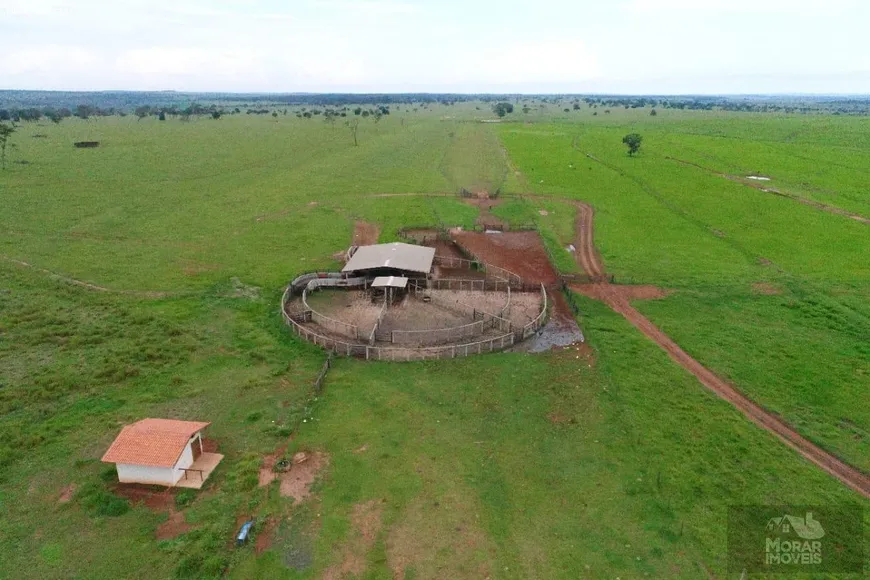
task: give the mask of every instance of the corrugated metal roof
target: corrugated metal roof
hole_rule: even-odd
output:
[[[103,462],[164,467],[173,467],[192,436],[210,424],[206,422],[198,422],[163,419],[146,418],[135,423],[124,427],[102,458]]]
[[[353,255],[344,267],[341,272],[360,271],[381,268],[390,268],[414,272],[427,273],[431,270],[435,252],[435,248],[414,245],[397,242],[396,243],[361,246]]]
[[[377,277],[372,281],[371,287],[386,287],[405,288],[408,282],[408,278],[404,277],[388,276],[381,277]]]

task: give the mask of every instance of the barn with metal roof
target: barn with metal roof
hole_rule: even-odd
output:
[[[365,246],[361,246],[355,251],[342,270],[343,273],[353,273],[359,276],[405,276],[417,278],[428,275],[432,268],[435,254],[435,248],[414,245],[397,242],[393,243]]]

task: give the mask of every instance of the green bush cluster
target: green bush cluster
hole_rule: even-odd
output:
[[[94,482],[89,482],[81,487],[76,493],[76,497],[79,502],[86,511],[93,516],[100,517],[115,517],[120,516],[128,512],[130,508],[129,502],[125,499],[116,496],[108,491],[105,486]]]

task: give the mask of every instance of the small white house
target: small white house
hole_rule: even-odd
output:
[[[124,427],[102,458],[102,462],[115,463],[120,482],[199,488],[223,458],[220,454],[203,452],[201,431],[211,423],[163,419],[147,418]]]

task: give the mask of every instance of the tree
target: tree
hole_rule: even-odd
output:
[[[498,102],[493,106],[493,110],[500,118],[504,116],[513,112],[513,104],[506,102]]]
[[[641,135],[636,133],[632,133],[625,136],[621,141],[629,148],[629,155],[632,156],[639,151],[643,139]]]
[[[650,116],[657,116],[657,112],[655,108],[653,108],[650,112]]]
[[[144,118],[148,116],[152,113],[151,107],[147,105],[143,105],[135,108],[134,113],[137,117],[140,122]]]
[[[354,146],[358,146],[357,134],[359,125],[360,123],[359,119],[354,118],[345,122],[345,124],[349,129],[352,135],[354,143]]]
[[[158,120],[160,121],[164,121],[166,120],[166,116],[165,111],[160,111],[158,116]]]
[[[76,107],[75,115],[83,120],[87,120],[91,115],[95,114],[95,109],[91,105],[81,104]]]
[[[212,119],[217,120],[221,118],[223,112],[215,110],[217,111],[213,111],[211,114]]]
[[[11,136],[15,131],[15,127],[0,123],[0,167],[5,171],[6,163],[6,150],[8,142]]]

